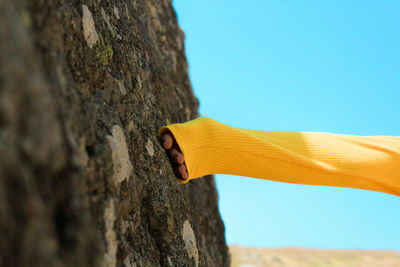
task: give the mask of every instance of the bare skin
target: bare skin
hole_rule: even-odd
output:
[[[180,179],[185,180],[189,179],[188,178],[187,168],[185,162],[184,157],[175,139],[170,131],[165,131],[167,132],[164,132],[161,138],[161,143],[167,154],[173,168],[176,176]]]

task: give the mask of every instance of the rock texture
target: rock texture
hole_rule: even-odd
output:
[[[218,198],[213,177],[207,177],[182,185],[177,182],[167,158],[157,139],[157,130],[165,124],[186,121],[197,117],[198,101],[191,90],[184,50],[184,35],[178,24],[170,0],[85,0],[0,0],[0,262],[2,266],[229,266],[229,258],[224,236],[224,227],[218,211]]]

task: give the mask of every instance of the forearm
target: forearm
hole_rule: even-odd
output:
[[[259,178],[291,183],[350,187],[377,191],[400,195],[400,137],[392,137],[374,136],[370,137],[311,132],[258,131],[231,127],[206,117],[199,118],[182,124],[173,124],[160,129],[160,134],[167,128],[172,132],[185,157],[186,165],[188,169],[189,180],[209,174],[222,173]]]

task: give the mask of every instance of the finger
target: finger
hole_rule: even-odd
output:
[[[184,180],[187,180],[188,178],[188,174],[186,168],[185,169],[185,170],[182,176]]]
[[[162,144],[164,148],[164,149],[168,150],[172,148],[173,143],[173,139],[170,133],[167,132],[162,135]]]
[[[178,151],[176,148],[173,148],[168,151],[170,157],[174,163],[179,164],[183,164],[184,162],[184,156],[179,152]]]
[[[179,169],[178,167],[180,175],[183,177],[183,175],[186,171],[186,167],[183,165],[179,165]]]

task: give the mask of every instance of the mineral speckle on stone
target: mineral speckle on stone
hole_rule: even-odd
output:
[[[120,20],[119,12],[118,8],[114,5],[113,12],[114,10],[114,14],[118,20],[119,18]]]
[[[190,257],[194,259],[196,267],[198,266],[199,259],[198,250],[197,248],[195,236],[192,228],[188,220],[186,220],[183,225],[182,233],[182,237],[185,243],[185,248],[189,256]]]
[[[116,124],[112,129],[112,136],[107,136],[108,141],[112,151],[112,159],[114,168],[114,172],[113,179],[117,184],[121,183],[124,180],[130,178],[132,171],[132,166],[130,161],[129,156],[128,150],[125,137],[121,128]]]
[[[131,132],[133,132],[135,126],[134,125],[133,121],[131,121],[133,120],[129,121],[128,127],[128,131]]]
[[[124,95],[126,94],[126,88],[123,82],[119,80],[118,79],[118,84],[121,94]]]
[[[153,143],[150,139],[150,137],[147,141],[147,142],[145,146],[146,149],[149,155],[152,156],[154,155],[154,148]]]
[[[113,37],[117,36],[116,35],[116,33],[113,26],[110,21],[110,17],[108,16],[103,8],[101,8],[101,14],[108,27],[108,28],[110,31]]]
[[[104,211],[105,236],[105,237],[107,244],[107,248],[106,252],[104,256],[104,263],[103,261],[104,266],[116,266],[116,256],[118,245],[118,243],[116,239],[116,234],[114,230],[115,212],[114,202],[111,198]]]
[[[86,5],[82,5],[83,14],[82,21],[84,37],[89,47],[92,48],[99,39],[98,35],[96,31],[95,26],[92,15],[91,13]]]

